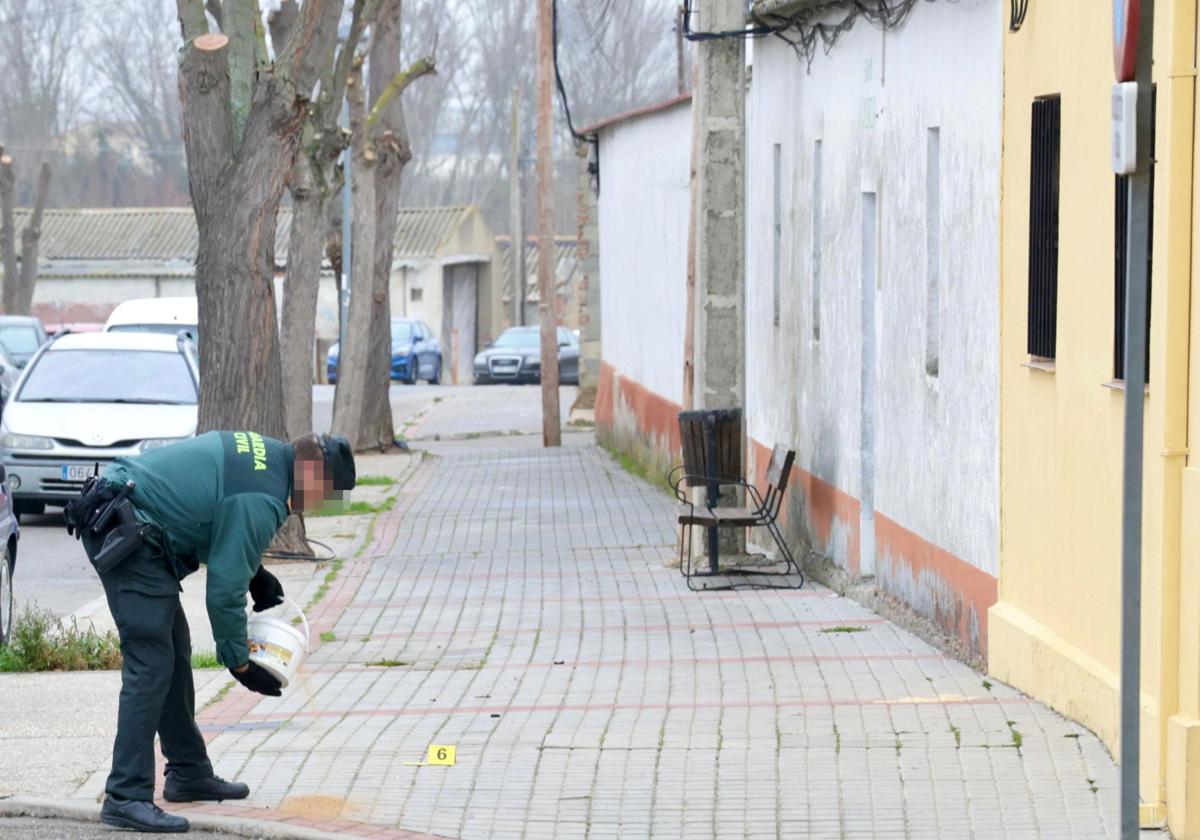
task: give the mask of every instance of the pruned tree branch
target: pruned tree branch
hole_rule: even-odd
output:
[[[412,82],[423,76],[436,74],[436,67],[434,59],[430,56],[426,56],[413,63],[407,68],[394,76],[372,107],[370,114],[366,118],[365,127],[369,135],[379,121],[392,98],[403,92]]]
[[[294,27],[299,16],[299,6],[297,0],[283,0],[279,7],[268,14],[267,23],[270,34],[272,46],[277,56],[281,53],[286,42],[287,37]]]
[[[262,28],[262,19],[257,0],[227,0],[228,26],[221,28],[230,38],[228,56],[230,83],[230,100],[232,111],[235,143],[240,143],[253,99],[255,81],[259,64],[258,53]],[[262,43],[263,57],[265,61],[265,41]]]
[[[22,232],[20,284],[15,307],[16,314],[28,314],[31,308],[38,272],[38,255],[42,221],[52,173],[48,162],[42,160],[39,172],[35,202],[32,213]]]
[[[276,75],[291,84],[299,96],[306,98],[310,95],[318,76],[328,60],[337,38],[337,26],[342,8],[341,0],[306,0],[301,7],[300,15],[276,61]]]
[[[222,34],[203,34],[185,47],[179,73],[179,80],[183,139],[189,162],[205,161],[205,165],[191,165],[189,174],[193,201],[198,215],[205,214],[209,199],[219,188],[224,168],[211,163],[230,160],[235,149],[233,121],[230,104],[230,85],[228,55],[229,38]]]
[[[183,40],[185,44],[209,32],[204,0],[176,0],[178,14]]]

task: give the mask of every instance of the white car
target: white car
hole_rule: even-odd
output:
[[[110,315],[104,326],[104,332],[139,332],[162,333],[174,336],[181,330],[185,331],[193,341],[198,341],[198,300],[194,297],[165,297],[155,298],[132,299],[119,304]]]
[[[188,339],[161,334],[134,332],[63,334],[46,343],[25,369],[0,419],[0,458],[5,468],[17,515],[43,513],[47,504],[60,506],[78,494],[84,479],[119,456],[130,456],[196,434],[199,370],[195,347]]]

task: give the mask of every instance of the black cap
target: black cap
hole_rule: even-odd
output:
[[[339,491],[350,491],[356,486],[356,470],[353,452],[348,440],[344,436],[323,434],[320,439],[322,450],[324,454],[324,467],[326,476],[332,479],[333,489]]]

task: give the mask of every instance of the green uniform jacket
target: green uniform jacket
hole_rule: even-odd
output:
[[[161,526],[168,542],[164,548],[179,580],[205,563],[207,567],[206,602],[220,663],[231,668],[245,664],[249,656],[246,634],[246,597],[250,580],[259,568],[261,556],[288,515],[288,501],[292,491],[294,451],[288,444],[250,432],[218,432],[213,431],[130,458],[120,458],[104,472],[103,479],[117,483],[136,482],[131,498],[141,518]]]

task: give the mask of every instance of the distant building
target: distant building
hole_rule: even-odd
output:
[[[34,296],[34,313],[49,323],[104,321],[115,305],[130,298],[193,295],[197,232],[191,208],[46,210],[39,249],[39,279]],[[475,206],[401,209],[396,237],[391,286],[392,315],[422,318],[438,333],[443,349],[447,381],[469,382],[475,349],[490,340],[501,330],[501,285],[494,281],[495,238]],[[336,285],[328,263],[323,266],[318,305],[316,337],[319,346],[337,340],[338,324]],[[276,293],[281,295],[292,213],[286,208],[279,213],[276,244]],[[17,210],[17,242],[29,211]]]

